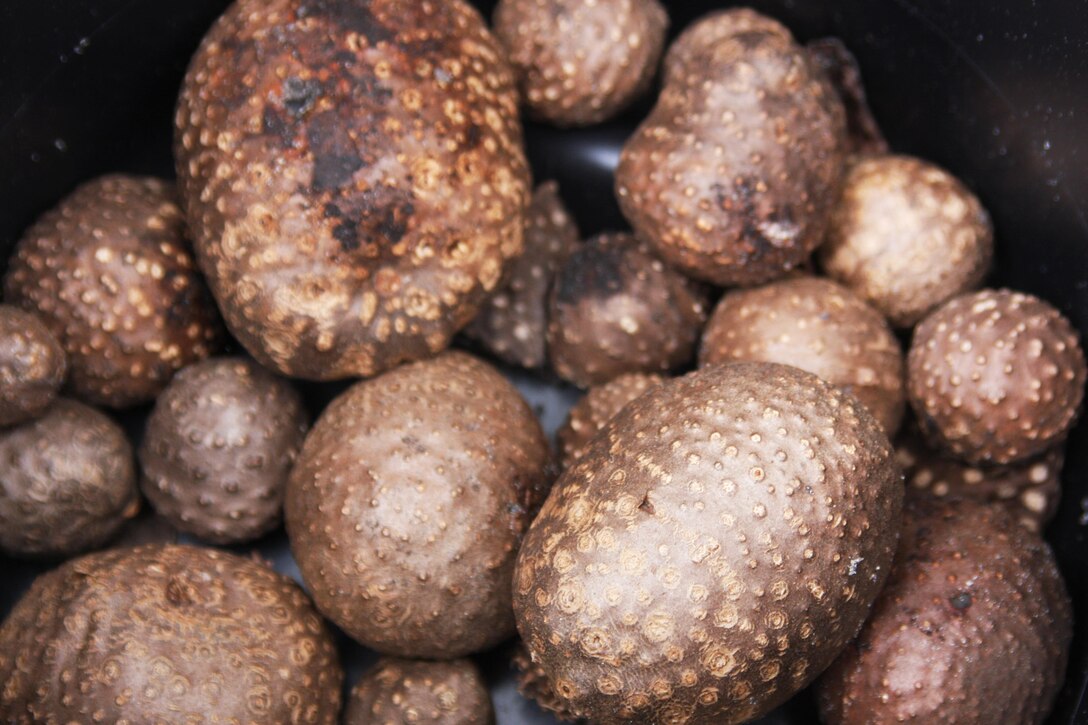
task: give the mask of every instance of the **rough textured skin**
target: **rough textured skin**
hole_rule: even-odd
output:
[[[1025,460],[1061,443],[1077,418],[1084,395],[1087,365],[1074,328],[1057,310],[1037,297],[1007,290],[984,290],[955,298],[938,309],[916,328],[908,357],[908,395],[922,429],[930,442],[971,463],[1004,464]]]
[[[492,367],[468,355],[450,351],[434,359],[402,366],[373,380],[356,384],[332,403],[317,421],[289,478],[286,505],[287,531],[298,566],[321,612],[361,643],[388,655],[439,659],[454,658],[490,647],[514,634],[510,587],[515,556],[530,519],[547,492],[550,472],[548,444],[535,416],[515,388]]]
[[[598,123],[615,115],[648,90],[655,75],[664,46],[668,17],[664,8],[657,0],[499,0],[494,13],[494,32],[506,48],[519,78],[523,101],[532,115],[561,126],[578,126]]]
[[[479,669],[468,659],[436,662],[391,658],[382,658],[353,688],[343,719],[343,725],[492,725],[495,721],[491,698]]]
[[[880,424],[854,399],[809,373],[776,364],[739,363],[705,368],[652,389],[623,409],[597,436],[584,456],[562,475],[525,538],[515,569],[514,606],[520,635],[570,712],[598,723],[624,722],[717,725],[747,721],[777,706],[816,677],[858,631],[891,566],[903,493],[902,477]]]
[[[1032,459],[1003,466],[991,467],[976,467],[934,450],[927,445],[913,426],[908,426],[896,442],[896,457],[905,474],[908,496],[966,499],[1003,505],[1019,523],[1034,532],[1039,532],[1055,515],[1061,496],[1061,476],[1065,454],[1062,446],[1057,446]]]
[[[566,710],[562,701],[556,694],[554,688],[541,667],[533,662],[527,648],[521,641],[517,640],[511,655],[511,663],[517,672],[516,676],[518,692],[524,697],[533,701],[542,709],[552,714],[556,719],[563,721],[576,722],[577,718],[573,714]]]
[[[947,300],[979,286],[989,270],[993,252],[993,232],[989,216],[976,197],[958,179],[930,163],[904,156],[876,156],[860,160],[848,170],[842,194],[832,214],[826,241],[817,254],[825,273],[847,285],[881,311],[897,327],[911,327]]]
[[[601,234],[590,239],[569,257],[557,276],[549,297],[548,342],[550,361],[559,376],[584,388],[605,383],[624,373],[666,372],[690,361],[707,314],[707,298],[703,287],[665,265],[647,244],[626,233]]]
[[[531,187],[522,142],[513,74],[503,52],[476,11],[464,0],[238,0],[212,28],[193,60],[179,99],[175,148],[179,180],[200,260],[231,331],[259,362],[288,375],[316,380],[373,375],[401,362],[430,356],[445,348],[499,282],[505,265],[522,252],[523,218]]]
[[[0,427],[18,424],[41,415],[54,400],[67,372],[67,361],[63,348],[38,316],[9,305],[0,305]]]
[[[196,268],[185,235],[185,222],[171,185],[153,178],[110,175],[87,182],[40,218],[17,244],[4,281],[6,301],[37,313],[64,347],[68,359],[70,388],[76,396],[91,403],[118,408],[152,401],[178,369],[211,355],[219,346],[222,332],[217,311]]]
[[[684,32],[671,47],[665,61],[665,85],[653,111],[624,146],[616,173],[616,189],[620,207],[633,228],[669,262],[692,276],[723,285],[752,285],[772,280],[800,265],[823,239],[827,216],[838,193],[847,142],[842,102],[812,60],[781,25],[748,9],[734,9],[709,15]]]
[[[0,547],[12,555],[32,557],[67,556],[94,548],[108,541],[140,508],[132,450],[122,429],[105,415],[81,403],[62,398],[55,401],[42,417],[0,432]]]
[[[331,635],[300,588],[289,579],[260,564],[226,552],[184,546],[150,545],[133,548],[115,549],[82,557],[39,577],[0,628],[0,717],[6,723],[120,723],[205,724],[305,723],[335,725],[339,710],[342,673]]]
[[[612,418],[630,402],[664,381],[664,377],[652,374],[633,373],[620,376],[604,384],[592,387],[571,409],[565,422],[557,433],[561,467],[566,469],[585,453],[591,440]]]
[[[182,370],[160,396],[149,418],[139,452],[142,490],[156,511],[179,529],[215,544],[236,543],[255,539],[280,523],[287,477],[305,437],[309,421],[300,396],[288,382],[273,375],[248,359],[236,357],[207,360]]]
[[[822,679],[818,688],[822,718],[828,725],[902,723],[1014,723],[1029,725],[1043,722],[1062,683],[1072,631],[1071,603],[1051,551],[1042,539],[1017,525],[1004,509],[975,502],[916,501],[907,506],[895,568],[858,640],[850,645]]]
[[[824,73],[842,101],[846,116],[848,148],[850,154],[861,155],[883,154],[888,152],[889,146],[869,106],[860,68],[855,57],[838,37],[827,37],[808,42],[805,47],[815,65]]]
[[[732,291],[721,299],[704,330],[699,355],[700,365],[743,360],[789,364],[815,374],[849,392],[869,408],[889,437],[894,435],[900,424],[905,405],[903,352],[887,322],[879,313],[847,289],[830,281],[809,276],[773,283],[756,289]]]
[[[558,186],[553,180],[542,184],[535,191],[526,216],[525,251],[511,266],[506,280],[494,295],[485,302],[477,316],[465,331],[467,335],[479,341],[492,353],[506,362],[528,368],[540,368],[547,362],[546,339],[548,293],[556,273],[566,259],[579,246],[579,233],[574,221],[562,203]]]

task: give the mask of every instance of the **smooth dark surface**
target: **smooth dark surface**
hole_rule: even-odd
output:
[[[1059,306],[1085,335],[1088,331],[1088,42],[1088,4],[1077,0],[1005,1],[999,5],[938,0],[769,0],[751,5],[784,20],[802,40],[828,35],[840,35],[859,59],[874,110],[895,150],[932,159],[962,177],[980,196],[993,217],[997,233],[997,268],[992,282],[1036,293]],[[171,174],[170,145],[174,99],[182,73],[202,34],[227,3],[221,0],[5,0],[0,9],[0,261],[28,223],[82,180],[112,170]],[[563,131],[527,124],[529,151],[538,179],[557,178],[584,234],[624,226],[612,195],[611,174],[620,146],[649,107],[648,100],[616,122],[580,131]],[[1051,723],[1088,722],[1088,703],[1083,702],[1088,670],[1088,552],[1084,520],[1088,482],[1088,427],[1081,425],[1071,438],[1064,480],[1065,494],[1058,518],[1048,531],[1075,601],[1078,627],[1067,683]],[[491,659],[501,723],[541,722],[536,710],[516,697],[497,657]],[[563,415],[571,393],[523,377],[523,389],[545,408],[549,421]],[[701,13],[728,4],[711,0],[669,2],[673,35]],[[6,611],[15,592],[39,566],[0,561],[4,575],[0,611]],[[772,720],[783,723],[811,722],[811,711],[803,700]],[[327,400],[336,386],[304,386],[315,402]],[[283,553],[283,540],[272,537],[263,550]],[[347,649],[358,662],[358,647]]]

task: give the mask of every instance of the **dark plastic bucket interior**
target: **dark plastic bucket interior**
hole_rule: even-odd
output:
[[[964,179],[991,211],[997,232],[996,268],[990,283],[1033,292],[1056,304],[1088,338],[1088,48],[1088,5],[1080,1],[968,3],[946,0],[758,0],[749,4],[784,21],[801,40],[839,35],[858,57],[875,113],[894,149],[936,161]],[[228,3],[224,0],[7,0],[0,5],[0,265],[25,226],[82,180],[115,170],[170,175],[172,110],[180,77],[202,34]],[[584,233],[625,226],[613,199],[611,173],[621,144],[650,106],[649,99],[614,122],[580,131],[563,131],[527,124],[527,141],[537,180],[556,178]],[[1081,424],[1071,436],[1064,478],[1065,494],[1056,520],[1048,531],[1075,602],[1078,625],[1066,682],[1050,723],[1088,722],[1088,553],[1085,548],[1088,486],[1088,426]],[[484,657],[493,684],[500,724],[553,722],[515,695],[501,655]],[[550,382],[514,375],[552,428],[562,418],[574,392]],[[0,615],[44,566],[0,559]],[[716,0],[668,1],[673,36],[697,16],[727,4]],[[816,720],[810,701],[803,694],[765,722],[806,723]],[[292,568],[281,533],[259,543],[259,548],[290,572]],[[344,652],[351,682],[371,656],[345,640]],[[306,385],[313,409],[319,409],[340,386]],[[124,416],[137,435],[144,410]],[[493,2],[476,3],[489,16]]]

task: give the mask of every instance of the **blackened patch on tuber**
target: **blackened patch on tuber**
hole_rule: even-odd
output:
[[[622,292],[624,288],[624,270],[625,256],[623,248],[612,244],[585,246],[579,249],[569,258],[565,270],[558,277],[557,302],[561,304],[576,304],[580,298],[587,295],[599,298],[606,298]]]
[[[364,163],[347,130],[336,113],[329,111],[316,116],[307,124],[306,135],[313,158],[313,176],[311,185],[314,192],[321,192],[337,189],[347,184]]]
[[[284,108],[293,116],[297,118],[305,114],[313,105],[322,92],[321,83],[314,79],[301,79],[297,77],[290,77],[284,82],[282,95]]]

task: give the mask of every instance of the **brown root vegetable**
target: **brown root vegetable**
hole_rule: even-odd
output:
[[[578,126],[598,123],[614,116],[649,89],[664,47],[668,18],[664,7],[655,0],[499,0],[494,13],[494,32],[506,48],[519,77],[523,101],[532,115],[561,126]]]
[[[744,8],[710,14],[686,30],[671,47],[665,61],[665,84],[655,109],[624,146],[616,173],[616,190],[621,209],[637,233],[651,243],[663,259],[692,276],[722,285],[752,285],[770,281],[801,265],[823,239],[828,214],[838,194],[846,147],[843,105],[820,70],[781,24]]]
[[[983,290],[948,301],[916,328],[908,357],[908,394],[920,425],[930,442],[972,464],[1006,464],[1031,458],[1062,442],[1080,413],[1086,377],[1085,357],[1072,324],[1051,305],[1031,295],[1005,290]]]
[[[16,247],[4,280],[6,300],[38,314],[64,347],[69,365],[69,386],[75,396],[92,403],[121,408],[153,400],[178,369],[212,354],[220,346],[222,330],[216,310],[195,265],[185,236],[185,222],[171,185],[153,178],[112,175],[86,182],[30,227]]]
[[[67,372],[67,361],[64,349],[38,316],[9,305],[0,305],[0,427],[15,425],[40,416],[54,400]]]
[[[650,389],[664,382],[665,378],[654,374],[631,373],[619,376],[608,382],[591,388],[571,409],[565,422],[557,432],[561,467],[565,469],[575,463],[586,450],[593,437],[617,414],[629,403]]]
[[[769,711],[814,679],[858,631],[888,572],[895,547],[903,486],[890,444],[874,418],[851,397],[813,375],[788,366],[760,363],[710,366],[652,389],[628,405],[600,432],[576,464],[564,472],[526,535],[514,573],[514,610],[522,638],[568,712],[595,722],[653,722],[699,725],[740,723]]]
[[[547,296],[556,272],[579,244],[579,233],[574,221],[562,203],[558,186],[553,180],[542,184],[535,191],[526,216],[524,253],[511,265],[506,281],[483,305],[478,315],[465,331],[466,335],[481,342],[490,352],[506,362],[528,368],[540,368],[546,363]]]
[[[980,467],[965,463],[929,447],[914,426],[908,426],[896,442],[896,457],[905,475],[908,496],[974,500],[1004,506],[1020,524],[1037,533],[1054,517],[1061,495],[1061,475],[1065,456],[1063,446],[1057,446],[1032,459],[1003,466]]]
[[[0,719],[18,725],[41,722],[178,723],[271,723],[308,722],[317,725],[335,725],[339,713],[342,674],[331,635],[301,589],[289,579],[256,562],[225,552],[186,546],[152,545],[104,551],[73,560],[39,577],[0,628]]]
[[[357,2],[338,0],[237,0],[211,29],[190,65],[178,103],[175,151],[179,180],[200,261],[231,332],[261,364],[290,376],[322,380],[374,375],[401,362],[428,357],[447,347],[453,335],[468,324],[522,247],[524,216],[530,189],[512,70],[479,14],[464,0]]]
[[[105,544],[140,508],[131,446],[121,428],[105,415],[81,403],[62,398],[55,401],[41,417],[0,432],[0,548],[13,555],[31,557],[69,556]]]
[[[717,305],[703,333],[699,356],[699,365],[745,360],[788,364],[815,374],[847,391],[868,407],[890,438],[899,427],[905,405],[904,361],[901,347],[883,316],[849,290],[831,281],[812,277],[802,277],[774,283],[755,289],[733,291],[725,295]]]
[[[665,265],[645,244],[627,233],[602,234],[588,240],[569,257],[557,276],[550,295],[548,321],[548,346],[551,363],[561,377],[584,388],[607,382],[621,374],[667,372],[690,361],[707,314],[707,298],[702,286]]]
[[[142,489],[153,507],[175,527],[212,543],[223,544],[253,540],[280,523],[287,477],[305,436],[309,421],[299,394],[287,383],[246,358],[217,358],[193,365],[180,372],[158,399],[148,421],[139,452]]]
[[[1072,629],[1071,603],[1050,549],[1042,539],[1021,527],[1002,508],[971,501],[928,501],[914,501],[906,507],[899,552],[891,577],[861,633],[823,677],[818,688],[822,719],[829,725],[905,722],[1042,724],[1063,681]]]
[[[826,243],[818,250],[819,261],[827,274],[849,287],[876,307],[897,327],[911,327],[948,299],[979,287],[989,270],[993,252],[993,232],[989,216],[975,195],[951,174],[930,163],[906,156],[876,156],[860,160],[848,170],[842,194],[831,216]]]
[[[859,66],[855,57],[838,37],[828,37],[811,41],[804,46],[817,67],[824,73],[842,101],[844,106],[850,154],[862,155],[885,154],[890,149],[869,106]]]
[[[479,669],[468,659],[437,662],[392,658],[383,658],[354,685],[344,714],[343,725],[366,725],[410,723],[416,725],[493,725],[495,719],[491,698]]]
[[[515,632],[510,600],[514,558],[532,514],[547,493],[550,469],[547,442],[536,418],[515,388],[492,367],[462,352],[448,352],[436,358],[404,366],[350,388],[327,408],[311,431],[289,479],[286,502],[287,530],[298,566],[320,610],[352,637],[378,652],[405,657],[455,658],[493,646]]]

